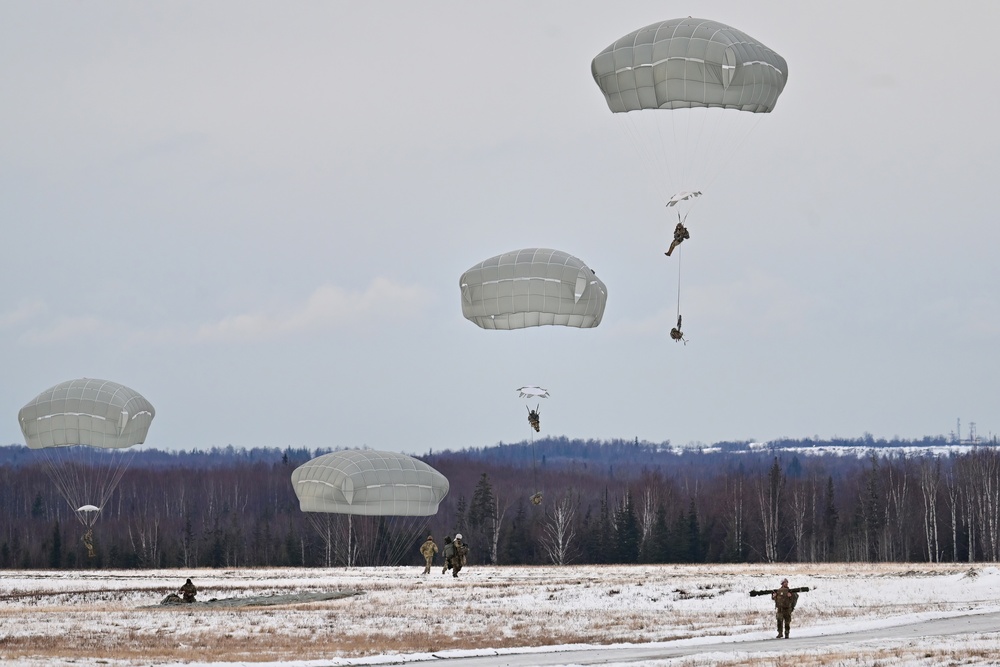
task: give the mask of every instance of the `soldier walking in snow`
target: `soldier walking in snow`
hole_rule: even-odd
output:
[[[457,578],[459,572],[466,563],[466,559],[469,549],[467,545],[463,543],[461,534],[456,534],[455,538],[452,544],[454,553],[451,559],[451,565],[453,573],[453,577]]]
[[[425,569],[423,574],[427,574],[430,572],[434,556],[438,552],[438,548],[431,535],[428,535],[426,541],[420,546],[420,553],[425,557]]]
[[[444,561],[444,565],[442,570],[442,574],[445,574],[448,569],[451,569],[452,565],[452,559],[455,552],[451,536],[446,536],[444,543],[443,553]]]

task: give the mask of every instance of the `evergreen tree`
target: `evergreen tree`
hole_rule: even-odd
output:
[[[839,517],[835,501],[835,496],[834,485],[832,476],[829,476],[825,497],[822,523],[823,524],[824,538],[826,550],[825,559],[832,560],[836,558],[836,533]]]
[[[617,551],[616,561],[623,563],[636,563],[639,559],[640,531],[633,505],[631,492],[627,491],[623,505],[615,512],[615,531]]]
[[[654,521],[649,538],[643,546],[640,561],[646,563],[662,563],[669,561],[670,536],[666,518],[666,511],[661,503],[656,509]]]
[[[52,569],[59,569],[62,564],[62,546],[60,525],[57,518],[54,523],[49,555],[49,567]]]
[[[487,473],[483,472],[476,486],[468,512],[468,525],[474,532],[478,552],[487,558],[495,536],[496,526],[496,510],[495,501],[492,489]]]
[[[687,548],[684,561],[690,563],[699,563],[704,561],[704,549],[702,543],[700,528],[694,501],[693,498],[690,503],[685,526]]]
[[[464,495],[460,495],[457,502],[455,511],[454,524],[455,533],[461,533],[465,528],[466,524],[467,502]]]
[[[530,535],[529,526],[529,519],[523,503],[519,502],[516,513],[506,529],[502,543],[503,547],[501,551],[503,563],[512,565],[535,564],[535,552]]]

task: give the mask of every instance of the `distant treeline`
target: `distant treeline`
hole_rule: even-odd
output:
[[[455,451],[431,452],[421,458],[446,476],[452,486],[437,515],[417,524],[407,564],[422,562],[416,549],[429,531],[442,546],[444,537],[461,531],[472,548],[469,564],[774,562],[787,561],[1000,561],[1000,451],[989,445],[938,455],[919,453],[952,445],[945,437],[882,441],[867,436],[853,441],[782,440],[761,445],[738,441],[685,449],[634,440],[588,441],[555,438]],[[289,478],[294,467],[328,450],[232,447],[172,452],[141,448],[94,526],[92,558],[81,540],[85,530],[56,488],[39,453],[18,445],[0,448],[0,568],[29,568],[322,566],[348,563],[346,533],[300,511]],[[849,447],[844,454],[811,454],[829,447]],[[540,505],[530,498],[541,492]]]

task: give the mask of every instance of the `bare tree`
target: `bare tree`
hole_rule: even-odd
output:
[[[726,508],[725,521],[730,537],[734,557],[741,560],[744,556],[745,546],[744,542],[745,532],[745,525],[744,508],[745,494],[744,490],[745,474],[742,469],[736,472],[727,471],[725,479],[726,493]]]
[[[784,484],[784,476],[776,457],[766,476],[758,475],[756,482],[756,488],[761,516],[761,525],[763,533],[764,547],[764,557],[767,562],[774,562],[778,560],[779,515],[780,499]]]
[[[574,521],[576,509],[576,503],[567,492],[555,505],[551,510],[546,510],[540,542],[550,561],[556,565],[566,565],[571,561],[574,551],[574,540],[576,536],[574,525]]]
[[[809,505],[809,495],[807,486],[800,481],[793,483],[791,488],[789,508],[791,512],[791,522],[792,534],[795,552],[795,559],[800,562],[804,560],[803,556],[805,540],[806,524],[806,516]]]
[[[656,512],[660,502],[659,494],[657,490],[658,486],[650,480],[643,488],[637,504],[637,520],[639,525],[640,535],[640,548],[646,544],[652,532],[656,517]]]
[[[497,565],[498,559],[498,547],[502,524],[506,514],[512,504],[512,500],[502,500],[500,492],[495,492],[493,496],[493,519],[494,525],[489,546],[490,550],[490,562]]]
[[[896,460],[901,470],[897,471],[893,461],[888,461],[886,466],[888,499],[885,524],[886,532],[891,539],[887,540],[885,557],[890,561],[909,560],[909,542],[906,538],[906,499],[908,490],[909,470],[909,460],[903,452]]]
[[[923,457],[920,462],[920,486],[923,503],[923,522],[926,550],[928,562],[940,562],[940,547],[938,533],[937,500],[941,469],[940,459],[936,457]],[[951,514],[954,521],[954,508]]]

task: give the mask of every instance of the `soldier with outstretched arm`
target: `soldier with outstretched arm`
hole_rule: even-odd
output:
[[[788,638],[792,614],[798,601],[799,593],[810,591],[809,587],[789,588],[787,578],[785,578],[778,589],[766,590],[754,590],[750,592],[751,596],[769,594],[774,602],[777,624],[777,638]]]

